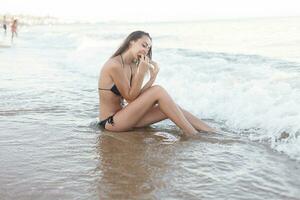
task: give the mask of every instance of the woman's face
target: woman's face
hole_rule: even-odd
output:
[[[151,47],[152,43],[149,37],[148,37],[144,35],[145,36],[143,36],[139,39],[137,41],[133,41],[131,44],[131,48],[134,58],[137,59],[142,55],[147,55],[149,51],[149,50]]]

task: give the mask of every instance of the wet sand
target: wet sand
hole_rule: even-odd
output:
[[[1,134],[0,141],[1,166],[0,171],[1,199],[8,199],[164,199],[299,199],[300,187],[300,170],[298,164],[283,154],[276,152],[265,145],[250,141],[246,138],[226,132],[214,135],[203,132],[198,139],[189,139],[179,136],[179,132],[174,125],[167,125],[161,124],[152,128],[142,129],[130,132],[114,133],[100,130],[94,125],[82,125],[74,127],[72,132],[68,129],[59,128],[50,130],[51,124],[44,124],[44,129],[39,129],[23,124],[23,131],[18,128],[13,132],[9,131]]]

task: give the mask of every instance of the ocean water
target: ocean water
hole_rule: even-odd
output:
[[[300,17],[288,18],[249,19],[239,20],[215,20],[192,22],[128,23],[65,24],[20,27],[19,37],[14,40],[10,47],[0,48],[0,199],[217,199],[299,199],[300,193]],[[144,30],[150,33],[153,38],[153,59],[159,63],[160,67],[157,83],[163,86],[180,105],[219,130],[219,134],[213,135],[201,133],[201,139],[186,139],[179,136],[179,131],[173,123],[167,120],[147,128],[124,133],[112,133],[98,129],[97,125],[98,109],[97,81],[102,65],[129,33],[135,30]],[[2,44],[10,44],[9,36],[2,35],[0,39]]]

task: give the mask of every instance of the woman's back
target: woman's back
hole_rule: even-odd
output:
[[[121,106],[122,101],[121,97],[112,92],[111,89],[114,85],[114,83],[111,74],[112,67],[113,65],[117,65],[121,64],[115,59],[117,58],[110,58],[104,65],[100,73],[98,84],[99,92],[99,113],[100,111],[99,118],[101,119],[106,118],[111,115],[122,109],[122,104]]]

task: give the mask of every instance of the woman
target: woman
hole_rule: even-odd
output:
[[[7,31],[7,27],[6,16],[4,16],[3,19],[3,27],[5,35],[6,35]]]
[[[14,36],[17,36],[17,19],[14,19],[11,26],[11,32],[12,36],[11,34],[11,40],[13,41]]]
[[[163,120],[168,118],[174,122],[177,126],[181,128],[186,135],[192,135],[196,134],[198,130],[213,132],[215,131],[199,119],[183,109],[176,104],[164,88],[158,85],[152,86],[159,71],[158,64],[152,60],[152,39],[148,33],[141,31],[135,31],[130,34],[119,48],[104,65],[101,71],[98,85],[100,108],[100,126],[110,131],[127,131],[136,127],[143,127]],[[148,70],[150,71],[150,80],[142,87],[144,77]],[[126,105],[122,104],[124,99],[129,103]]]

